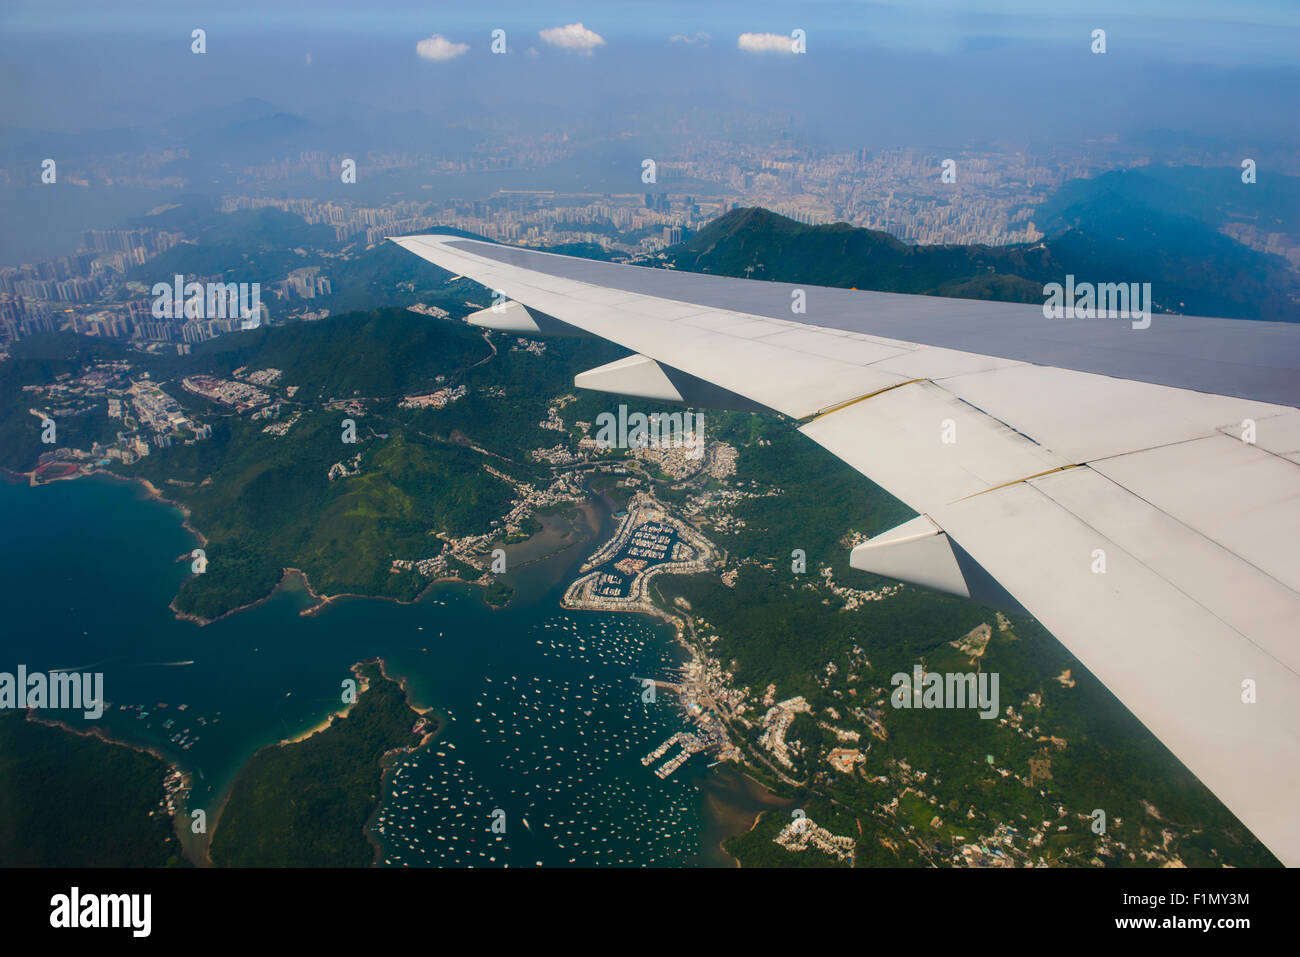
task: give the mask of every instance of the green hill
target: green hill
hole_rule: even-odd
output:
[[[298,400],[310,397],[393,396],[435,388],[435,379],[476,363],[492,355],[479,330],[464,324],[432,319],[396,307],[332,317],[323,320],[272,326],[218,337],[196,346],[190,356],[158,360],[155,375],[179,375],[203,372],[222,376],[241,366],[278,368],[284,371],[284,382],[299,385]]]
[[[1042,302],[1041,283],[1023,282],[1054,274],[1059,267],[1043,247],[937,246],[910,246],[884,232],[852,227],[845,223],[809,227],[759,207],[734,210],[714,221],[674,251],[669,260],[676,269],[777,281],[905,293],[939,294],[939,288],[978,281],[989,283],[987,290],[1011,301]],[[991,282],[1001,276],[1013,281]]]
[[[172,818],[162,806],[167,766],[152,754],[29,719],[26,713],[0,714],[0,861],[7,867],[151,867],[180,864],[180,847],[172,829]]]

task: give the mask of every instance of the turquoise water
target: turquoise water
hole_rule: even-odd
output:
[[[298,614],[311,601],[300,587],[284,585],[270,600],[205,627],[176,620],[167,606],[190,567],[176,559],[194,546],[175,508],[150,500],[133,484],[98,478],[42,486],[0,485],[0,593],[5,605],[0,634],[0,671],[66,669],[103,672],[108,711],[98,723],[113,736],[154,747],[194,774],[190,807],[214,807],[240,765],[259,747],[311,728],[340,706],[341,685],[355,661],[382,656],[391,676],[405,678],[413,703],[451,716],[452,721],[426,750],[400,758],[374,830],[392,866],[447,865],[684,864],[715,858],[700,848],[704,831],[700,777],[709,758],[697,755],[665,782],[639,760],[665,738],[688,727],[667,696],[645,705],[637,677],[666,677],[679,658],[668,628],[642,616],[565,611],[558,606],[563,584],[531,603],[493,611],[467,586],[441,586],[414,606],[369,599],[342,599],[313,617]],[[505,833],[491,830],[496,811],[504,814]],[[65,711],[57,716],[76,725],[81,715]]]

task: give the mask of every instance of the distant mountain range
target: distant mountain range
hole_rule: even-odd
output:
[[[1090,282],[1151,282],[1156,309],[1162,312],[1300,322],[1300,278],[1282,257],[1252,249],[1218,231],[1226,222],[1251,222],[1264,232],[1300,233],[1300,180],[1283,176],[1248,186],[1240,183],[1239,171],[1196,168],[1121,171],[1066,184],[1038,211],[1047,237],[1039,243],[1008,246],[916,246],[903,243],[887,233],[845,225],[807,226],[761,208],[736,209],[714,221],[669,254],[669,264],[682,270],[819,285],[1002,301],[1042,303],[1044,283],[1062,282],[1068,273]]]

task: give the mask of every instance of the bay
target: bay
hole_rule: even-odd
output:
[[[438,584],[414,605],[366,598],[341,598],[312,616],[300,614],[313,603],[302,583],[289,577],[268,600],[204,627],[176,619],[167,605],[188,573],[192,541],[176,508],[148,497],[136,484],[98,477],[39,486],[0,484],[0,598],[6,607],[0,636],[0,669],[102,671],[109,709],[98,723],[114,738],[156,749],[193,775],[189,806],[214,812],[239,767],[260,747],[315,729],[341,706],[342,683],[357,660],[382,657],[389,675],[404,681],[413,703],[451,718],[430,746],[397,760],[371,833],[391,866],[681,865],[726,863],[708,807],[717,803],[717,783],[704,792],[706,756],[696,756],[665,781],[640,759],[670,735],[690,728],[667,694],[645,703],[639,677],[669,677],[681,654],[666,625],[644,616],[565,611],[558,605],[568,574],[549,587],[523,577],[516,592],[527,597],[502,610],[486,606],[477,587]],[[73,726],[85,723],[78,713],[50,712]],[[576,549],[569,560],[576,564],[590,549]]]

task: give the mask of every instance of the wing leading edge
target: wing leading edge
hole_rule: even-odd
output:
[[[578,376],[579,386],[685,404],[772,410],[799,420],[799,429],[918,512],[920,517],[853,550],[854,567],[998,604],[1013,600],[1041,621],[1286,864],[1300,863],[1300,643],[1300,566],[1294,542],[1300,507],[1300,326],[1221,320],[1173,320],[1167,329],[1123,330],[1130,338],[1105,321],[1055,328],[1035,307],[866,293],[845,307],[847,291],[806,287],[807,313],[798,321],[779,317],[790,301],[789,286],[729,279],[725,289],[746,311],[719,306],[717,278],[585,261],[460,238],[419,236],[393,240],[413,253],[508,296],[512,306],[470,320],[525,335],[589,335],[611,340],[637,355]],[[878,329],[899,333],[910,308],[927,342],[880,335]]]

